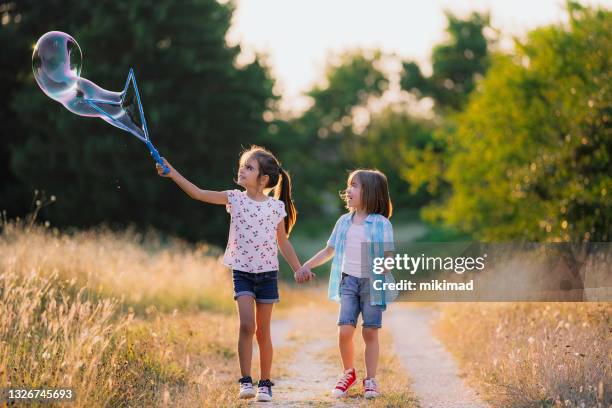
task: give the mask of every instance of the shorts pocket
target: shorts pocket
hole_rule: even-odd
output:
[[[359,285],[357,279],[347,274],[343,274],[339,287],[340,295],[347,294],[353,296],[359,296]]]

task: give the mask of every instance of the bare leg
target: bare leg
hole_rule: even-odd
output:
[[[365,345],[364,359],[365,361],[367,378],[375,378],[377,369],[379,355],[378,328],[366,327],[362,327],[362,334]]]
[[[271,368],[273,356],[273,348],[270,329],[271,318],[273,307],[273,303],[256,303],[256,320],[257,324],[256,331],[256,336],[258,344],[260,357],[260,376],[262,380],[269,379],[271,374]]]
[[[338,339],[338,343],[344,370],[346,370],[354,367],[354,349],[353,336],[355,329],[352,325],[340,325],[338,331],[339,336]]]
[[[248,295],[244,295],[237,298],[237,305],[239,314],[240,326],[238,344],[238,353],[241,373],[242,377],[251,375],[251,365],[253,346],[253,336],[255,332],[254,298]]]

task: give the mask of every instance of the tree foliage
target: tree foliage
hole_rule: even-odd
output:
[[[454,110],[460,110],[465,104],[467,97],[474,88],[477,80],[484,75],[488,66],[488,42],[484,34],[484,30],[489,24],[489,15],[474,12],[466,19],[459,18],[447,11],[448,26],[446,30],[449,38],[446,42],[437,45],[433,48],[431,60],[432,64],[432,75],[428,77],[423,76],[420,68],[415,62],[407,61],[403,63],[403,71],[401,81],[402,88],[415,94],[420,97],[431,97],[435,102],[435,106],[439,111]]]
[[[192,202],[172,184],[158,178],[145,146],[134,137],[100,120],[76,116],[44,95],[34,81],[30,65],[32,46],[41,35],[50,30],[68,31],[79,43],[83,53],[82,76],[109,90],[121,90],[131,66],[135,70],[150,132],[160,152],[188,177],[206,188],[224,190],[232,187],[240,146],[262,142],[268,129],[262,115],[273,99],[271,78],[259,59],[239,69],[234,62],[240,48],[227,46],[225,40],[233,10],[233,3],[221,4],[214,0],[174,1],[87,2],[39,1],[24,0],[17,2],[0,2],[6,24],[0,26],[4,62],[0,70],[3,98],[0,108],[2,127],[0,206],[13,214],[23,213],[34,188],[57,196],[57,203],[47,209],[46,217],[55,225],[89,226],[101,223],[149,225],[193,239],[202,239],[222,243],[226,237],[226,218],[219,215],[221,210]]]
[[[271,143],[280,153],[282,160],[291,164],[292,173],[295,179],[298,207],[311,214],[318,214],[323,208],[335,213],[341,204],[336,193],[345,186],[347,171],[356,166],[355,160],[351,155],[351,148],[356,136],[354,126],[356,108],[365,107],[371,98],[380,97],[388,86],[388,80],[376,65],[382,55],[377,53],[370,55],[362,51],[358,50],[343,53],[335,57],[328,63],[322,84],[314,86],[307,94],[312,100],[312,106],[297,118],[280,123],[278,135]]]
[[[413,116],[403,111],[396,111],[389,107],[374,115],[365,132],[354,139],[353,155],[357,167],[377,168],[386,174],[389,184],[389,191],[396,209],[405,208],[418,208],[428,203],[432,196],[425,188],[425,184],[411,178],[413,174],[427,174],[427,169],[413,169],[409,173],[405,163],[413,162],[415,153],[426,151],[432,144],[434,125],[431,121]]]
[[[448,223],[469,231],[484,239],[512,239],[562,241],[609,241],[612,222],[612,169],[611,94],[612,13],[607,10],[584,8],[574,3],[568,3],[569,25],[555,25],[534,30],[511,54],[497,56],[485,79],[459,118],[445,177],[452,187],[452,194],[440,208],[430,209],[429,216],[439,216]]]

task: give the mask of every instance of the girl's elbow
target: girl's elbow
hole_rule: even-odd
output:
[[[291,247],[291,244],[287,237],[283,234],[282,233],[278,240],[279,244],[279,245],[283,251]]]

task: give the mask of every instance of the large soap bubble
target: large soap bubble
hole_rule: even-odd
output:
[[[81,116],[100,117],[110,124],[131,133],[146,144],[156,161],[163,166],[167,174],[168,170],[150,140],[134,73],[130,70],[123,92],[114,92],[103,89],[87,79],[80,77],[82,65],[82,52],[76,40],[68,34],[57,31],[52,31],[45,34],[37,41],[32,58],[32,67],[36,81],[45,94],[64,105],[70,111]]]
[[[37,43],[33,55],[32,60],[34,75],[38,84],[45,93],[50,97],[59,101],[67,95],[74,89],[79,78],[82,66],[82,53],[80,48],[76,41],[70,35],[60,32],[49,32],[41,37]]]

